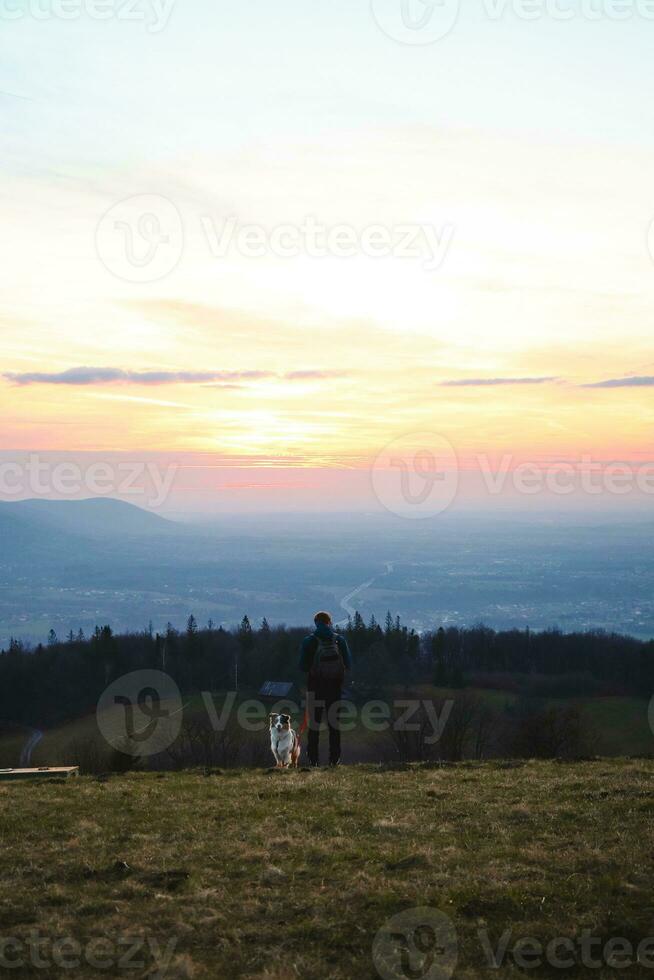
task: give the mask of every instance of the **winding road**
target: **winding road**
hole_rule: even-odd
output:
[[[395,562],[387,562],[385,564],[386,571],[365,581],[348,593],[341,599],[340,604],[341,608],[346,612],[348,617],[353,617],[356,611],[351,602],[359,595],[379,580],[393,573]],[[341,626],[347,624],[347,619],[344,619],[335,625]]]

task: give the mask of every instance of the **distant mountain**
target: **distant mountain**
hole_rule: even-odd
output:
[[[174,523],[134,505],[110,498],[93,498],[77,501],[33,499],[18,502],[0,503],[0,536],[5,547],[11,542],[26,545],[35,543],[45,534],[60,534],[86,538],[131,537],[165,533],[176,528]]]

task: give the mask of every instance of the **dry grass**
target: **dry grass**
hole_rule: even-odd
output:
[[[156,968],[157,948],[139,952],[140,967],[98,970],[83,962],[72,970],[57,965],[12,969],[12,976],[92,976],[245,977],[251,980],[349,980],[376,976],[371,949],[376,932],[392,914],[428,905],[445,912],[456,926],[459,954],[454,977],[498,976],[487,963],[478,931],[488,929],[494,946],[506,930],[512,930],[511,944],[521,936],[534,936],[545,943],[556,937],[579,937],[585,928],[601,938],[624,937],[635,944],[654,933],[653,864],[654,762],[614,760],[564,765],[540,761],[509,768],[501,763],[385,770],[370,766],[316,772],[274,773],[241,770],[205,777],[203,773],[133,774],[99,782],[88,777],[64,784],[0,784],[0,935],[25,941],[33,929],[50,938],[43,952],[47,960],[52,939],[70,936],[82,945],[103,936],[112,943],[130,936],[175,946],[167,972]],[[589,970],[519,969],[508,955],[500,976],[583,976]],[[638,966],[620,972],[627,976],[654,976]],[[596,977],[616,976],[609,965],[589,972]]]

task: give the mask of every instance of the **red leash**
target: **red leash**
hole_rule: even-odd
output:
[[[302,736],[306,730],[308,726],[308,704],[305,704],[305,710],[304,717],[301,725],[297,733],[298,741],[300,741]]]

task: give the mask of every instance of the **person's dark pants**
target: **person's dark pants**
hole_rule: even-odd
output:
[[[341,748],[341,734],[335,704],[341,700],[342,696],[341,686],[339,684],[322,687],[307,691],[308,727],[308,758],[311,765],[319,765],[319,749],[320,727],[324,717],[327,721],[329,734],[329,761],[331,765],[336,765],[340,762]]]

